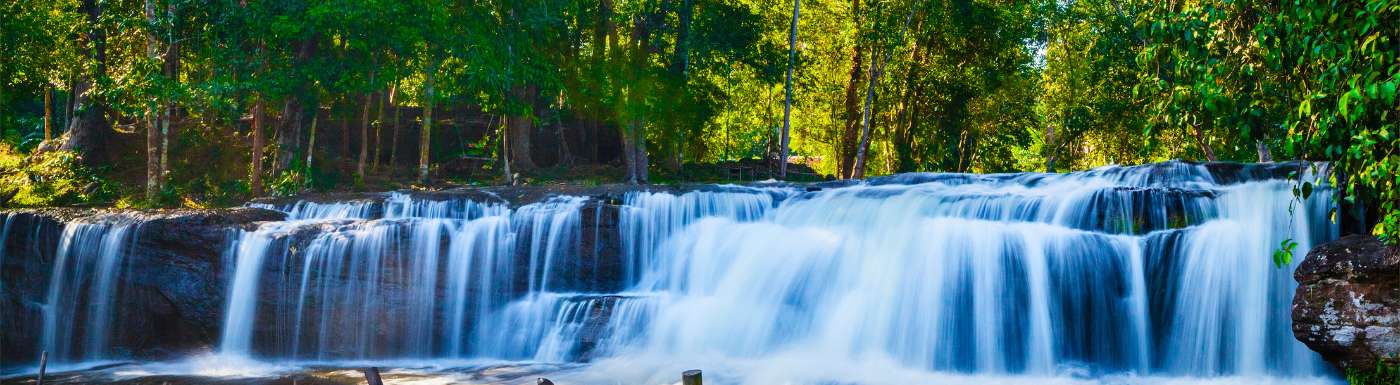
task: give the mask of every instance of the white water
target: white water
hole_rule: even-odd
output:
[[[1291,335],[1291,267],[1275,268],[1269,256],[1284,238],[1297,240],[1299,256],[1312,245],[1336,237],[1336,226],[1327,222],[1331,191],[1320,189],[1309,201],[1293,203],[1290,181],[1243,175],[1263,173],[1249,167],[1219,183],[1203,166],[1175,162],[1131,168],[1114,167],[1066,175],[1024,174],[991,175],[909,174],[809,192],[787,187],[721,187],[678,195],[649,192],[628,193],[617,213],[618,260],[600,260],[599,230],[582,228],[585,218],[604,223],[597,201],[565,196],[518,208],[463,199],[428,200],[395,193],[381,200],[289,204],[289,219],[240,234],[228,256],[230,294],[220,351],[226,356],[287,365],[364,360],[500,360],[589,364],[557,373],[558,383],[672,383],[681,369],[702,368],[712,383],[1203,383],[1328,382],[1325,364]]]
[[[382,203],[369,202],[292,205],[292,220],[265,224],[255,231],[244,232],[230,256],[235,270],[221,351],[231,355],[281,356],[315,360],[408,357],[464,356],[494,348],[470,342],[489,337],[473,335],[482,317],[521,295],[531,297],[548,290],[560,265],[570,266],[577,260],[581,198],[561,197],[511,210],[502,205],[476,203],[462,200],[414,200],[405,195],[393,194]],[[266,312],[257,308],[258,299],[270,297],[283,306]],[[261,326],[264,344],[254,344]],[[327,218],[305,217],[317,213]]]
[[[63,229],[55,255],[45,303],[43,307],[43,326],[39,349],[50,352],[55,361],[62,362],[103,359],[110,354],[109,344],[114,334],[110,329],[113,323],[113,306],[121,295],[116,284],[123,269],[123,262],[130,246],[132,229],[136,226],[132,220],[117,219],[114,223],[69,223]]]

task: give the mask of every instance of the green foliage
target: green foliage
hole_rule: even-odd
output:
[[[68,112],[101,111],[118,127],[118,163],[98,170],[115,185],[141,186],[145,153],[126,148],[146,131],[149,115],[167,101],[172,108],[170,158],[159,204],[197,206],[235,204],[250,197],[250,164],[262,165],[272,194],[375,186],[404,173],[415,157],[423,108],[438,106],[439,125],[428,138],[430,160],[443,164],[464,156],[502,158],[511,123],[528,122],[527,137],[573,137],[587,149],[536,148],[529,151],[565,158],[552,167],[525,172],[527,178],[613,180],[622,138],[638,139],[660,181],[725,180],[733,164],[773,165],[782,120],[791,0],[535,0],[484,2],[433,0],[144,1],[18,0],[0,6],[0,139],[9,145],[10,175],[52,175],[27,179],[25,202],[79,203],[101,198],[61,181],[93,179],[93,171],[56,169],[64,156],[51,151],[27,160],[42,139],[43,95],[53,89],[55,128],[69,127]],[[999,0],[813,0],[803,2],[796,41],[791,158],[826,176],[849,171],[869,95],[870,133],[866,174],[916,171],[984,172],[1066,170],[1184,158],[1252,161],[1277,152],[1277,158],[1331,162],[1331,181],[1300,181],[1298,195],[1305,199],[1320,182],[1340,191],[1339,198],[1376,207],[1383,216],[1374,233],[1400,240],[1400,132],[1395,109],[1400,77],[1400,0],[1176,0],[1003,1]],[[401,153],[380,175],[353,176],[363,116]],[[369,108],[390,98],[390,109],[403,108],[402,130],[389,131],[385,115]],[[252,128],[254,105],[264,108],[260,136]],[[260,159],[251,159],[254,136],[267,139]],[[483,137],[465,137],[463,126],[487,126]],[[318,142],[310,149],[308,125],[320,121]],[[1284,243],[1277,261],[1291,260],[1292,249]],[[89,5],[102,5],[99,17],[88,19]],[[104,55],[96,55],[96,37],[104,37]]]
[[[293,196],[304,192],[311,183],[303,169],[298,167],[292,167],[271,180],[269,184],[269,190],[273,196]]]
[[[1389,365],[1384,362],[1378,362],[1373,372],[1366,372],[1350,368],[1346,370],[1346,378],[1349,385],[1391,385],[1400,384],[1400,366]]]
[[[1361,0],[1339,1],[1302,0],[1284,4],[1261,0],[1237,1],[1202,0],[1160,3],[1152,7],[1138,22],[1147,42],[1138,57],[1143,74],[1135,91],[1148,99],[1149,132],[1178,130],[1192,137],[1203,153],[1213,147],[1223,150],[1221,159],[1247,159],[1251,142],[1282,149],[1287,157],[1330,162],[1332,169],[1328,183],[1341,189],[1340,199],[1377,205],[1382,217],[1372,233],[1393,242],[1400,235],[1400,137],[1397,113],[1396,89],[1400,81],[1400,19],[1400,0]],[[1311,182],[1300,181],[1299,195],[1306,199],[1312,188]]]
[[[76,154],[70,151],[47,151],[28,156],[19,153],[7,144],[0,144],[0,187],[0,202],[0,206],[20,207],[50,206],[83,204],[109,201],[115,196],[114,189],[109,183],[96,176],[94,172],[82,166],[79,162]]]
[[[1344,199],[1364,198],[1376,203],[1382,216],[1372,233],[1393,242],[1400,239],[1400,129],[1396,95],[1400,80],[1400,22],[1400,0],[1354,0],[1337,2],[1303,1],[1277,14],[1272,26],[1277,37],[1270,44],[1279,69],[1291,75],[1286,84],[1294,98],[1283,118],[1289,134],[1286,146],[1300,157],[1331,161],[1334,169],[1331,182],[1344,190]]]
[[[1295,250],[1298,245],[1298,243],[1292,239],[1286,239],[1281,242],[1279,247],[1273,253],[1273,261],[1276,267],[1282,268],[1291,264],[1293,259]]]

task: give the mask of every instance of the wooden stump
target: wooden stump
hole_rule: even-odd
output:
[[[379,371],[377,367],[370,367],[364,371],[368,384],[369,385],[383,385],[383,383]]]
[[[682,377],[682,381],[683,385],[703,385],[702,374],[701,370],[695,369],[692,370],[688,370],[683,372]]]

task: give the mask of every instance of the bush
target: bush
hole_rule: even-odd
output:
[[[82,165],[77,154],[70,151],[45,151],[26,156],[8,144],[0,143],[0,207],[24,207],[83,204],[110,201],[115,195],[113,186]]]
[[[1392,366],[1388,365],[1383,362],[1378,362],[1374,372],[1367,372],[1354,369],[1348,369],[1346,375],[1348,384],[1355,385],[1387,385],[1400,384],[1400,366]]]

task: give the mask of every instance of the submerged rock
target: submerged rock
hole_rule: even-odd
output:
[[[1385,245],[1372,236],[1352,235],[1313,248],[1294,274],[1299,284],[1293,302],[1293,330],[1296,338],[1321,354],[1328,361],[1344,369],[1353,369],[1369,374],[1379,362],[1392,366],[1400,364],[1400,247]]]

